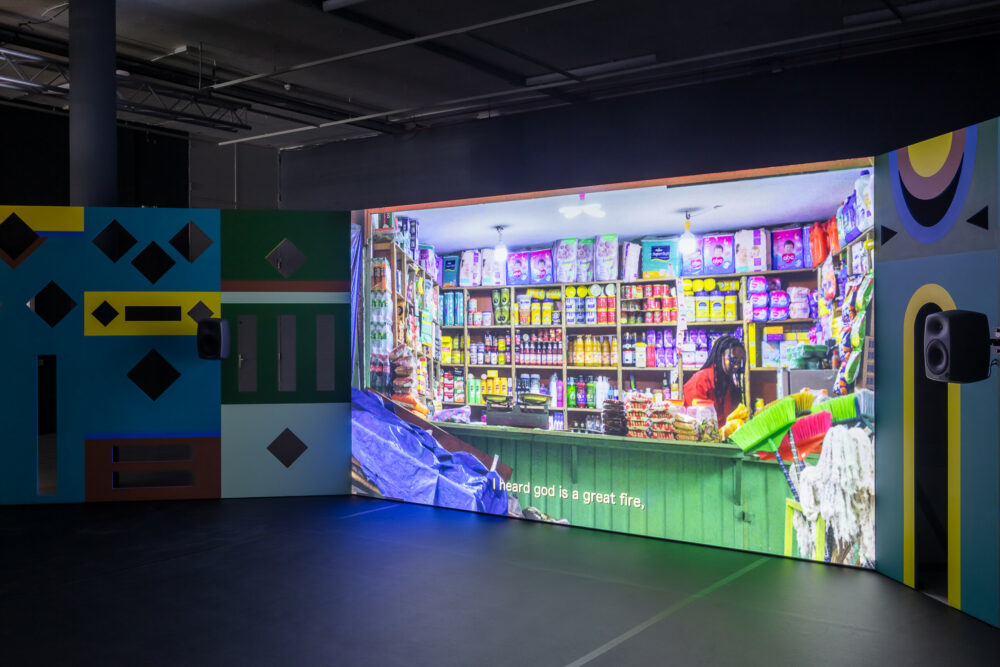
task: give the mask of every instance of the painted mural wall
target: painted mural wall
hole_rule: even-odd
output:
[[[348,392],[346,268],[349,230],[346,215],[227,212],[212,210],[1,206],[0,211],[0,363],[5,370],[0,387],[3,427],[0,443],[0,504],[345,493],[350,442],[336,428]],[[235,390],[236,363],[199,360],[194,339],[199,319],[230,315],[251,314],[261,318],[256,391]],[[252,405],[252,415],[238,416],[239,404]],[[277,337],[285,347],[284,364],[278,362]],[[277,377],[278,368],[287,369],[291,358],[291,376]]]
[[[1000,434],[998,430],[998,391],[996,378],[969,385],[943,385],[926,381],[922,366],[922,334],[925,315],[939,310],[962,309],[986,313],[992,326],[998,324],[997,189],[998,169],[997,120],[991,120],[894,151],[876,159],[876,217],[878,243],[876,268],[877,412],[880,433],[876,443],[877,544],[878,570],[904,583],[937,595],[951,605],[997,626],[1000,617],[1000,537],[997,518],[1000,501]]]

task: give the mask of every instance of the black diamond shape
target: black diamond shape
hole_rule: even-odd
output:
[[[296,435],[287,428],[266,448],[286,467],[289,467],[306,451],[307,447]]]
[[[180,373],[161,355],[153,348],[127,375],[136,385],[154,401],[180,377]]]
[[[289,239],[285,238],[265,258],[284,278],[288,278],[298,270],[306,261],[306,256]]]
[[[110,304],[105,300],[91,313],[93,317],[99,321],[103,326],[107,327],[120,313]]]
[[[0,225],[0,250],[8,256],[14,262],[41,237],[15,213],[11,213]]]
[[[76,302],[54,282],[50,281],[41,291],[28,301],[27,306],[47,323],[53,328],[76,306]]]
[[[193,222],[189,222],[170,240],[170,244],[186,259],[191,263],[198,259],[213,243],[212,239],[206,234]]]
[[[139,253],[132,261],[132,265],[144,275],[151,283],[155,284],[168,270],[174,266],[176,262],[158,245],[152,241],[148,246]]]
[[[209,318],[213,316],[213,311],[200,300],[187,314],[193,320],[196,322],[200,322],[201,320]]]
[[[113,262],[117,262],[137,243],[136,239],[116,220],[114,220],[93,239],[93,243]]]

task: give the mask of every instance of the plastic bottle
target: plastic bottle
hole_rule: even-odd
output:
[[[581,376],[577,379],[576,390],[576,399],[575,403],[578,408],[586,406],[586,395],[587,387],[585,378]]]
[[[646,361],[647,357],[646,344],[644,340],[640,338],[635,344],[635,361],[634,366],[637,368],[646,368]]]
[[[576,400],[576,381],[574,377],[570,376],[566,379],[565,392],[565,407],[571,407],[575,406]]]
[[[596,406],[596,384],[593,377],[589,376],[587,379],[586,388],[586,407],[593,410]]]
[[[563,408],[564,404],[565,392],[563,381],[561,379],[557,379],[556,398],[556,408]]]
[[[560,395],[559,388],[558,377],[557,373],[553,373],[549,380],[549,387],[550,405],[553,409],[558,407],[558,399]]]
[[[607,367],[613,366],[612,365],[611,346],[608,337],[605,337],[602,346],[602,366]]]
[[[611,360],[609,364],[611,367],[620,363],[619,349],[617,337],[613,335],[611,338],[610,346],[611,350],[610,357]]]

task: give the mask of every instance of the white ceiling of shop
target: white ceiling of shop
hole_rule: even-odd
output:
[[[828,219],[851,192],[862,169],[843,170],[671,187],[661,186],[590,193],[581,202],[579,194],[399,212],[419,220],[420,243],[432,243],[439,254],[470,248],[493,247],[498,237],[494,225],[504,225],[503,238],[509,247],[545,246],[562,237],[588,237],[606,233],[618,233],[621,240],[657,235],[669,236],[683,233],[685,210],[692,210],[692,230],[695,234],[792,223],[802,223]],[[559,211],[560,207],[600,203],[606,217],[596,218],[581,214],[569,221]]]

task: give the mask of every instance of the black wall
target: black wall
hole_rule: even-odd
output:
[[[70,203],[69,175],[68,116],[0,105],[0,126],[3,138],[0,147],[0,202],[7,204],[38,205],[66,205]],[[146,131],[141,128],[118,126],[118,205],[126,206],[188,207],[188,138],[182,134],[173,135]]]
[[[281,157],[281,205],[286,208],[354,209],[543,190],[875,155],[1000,114],[1000,37],[991,37],[817,66],[693,86],[412,133],[282,152]]]

